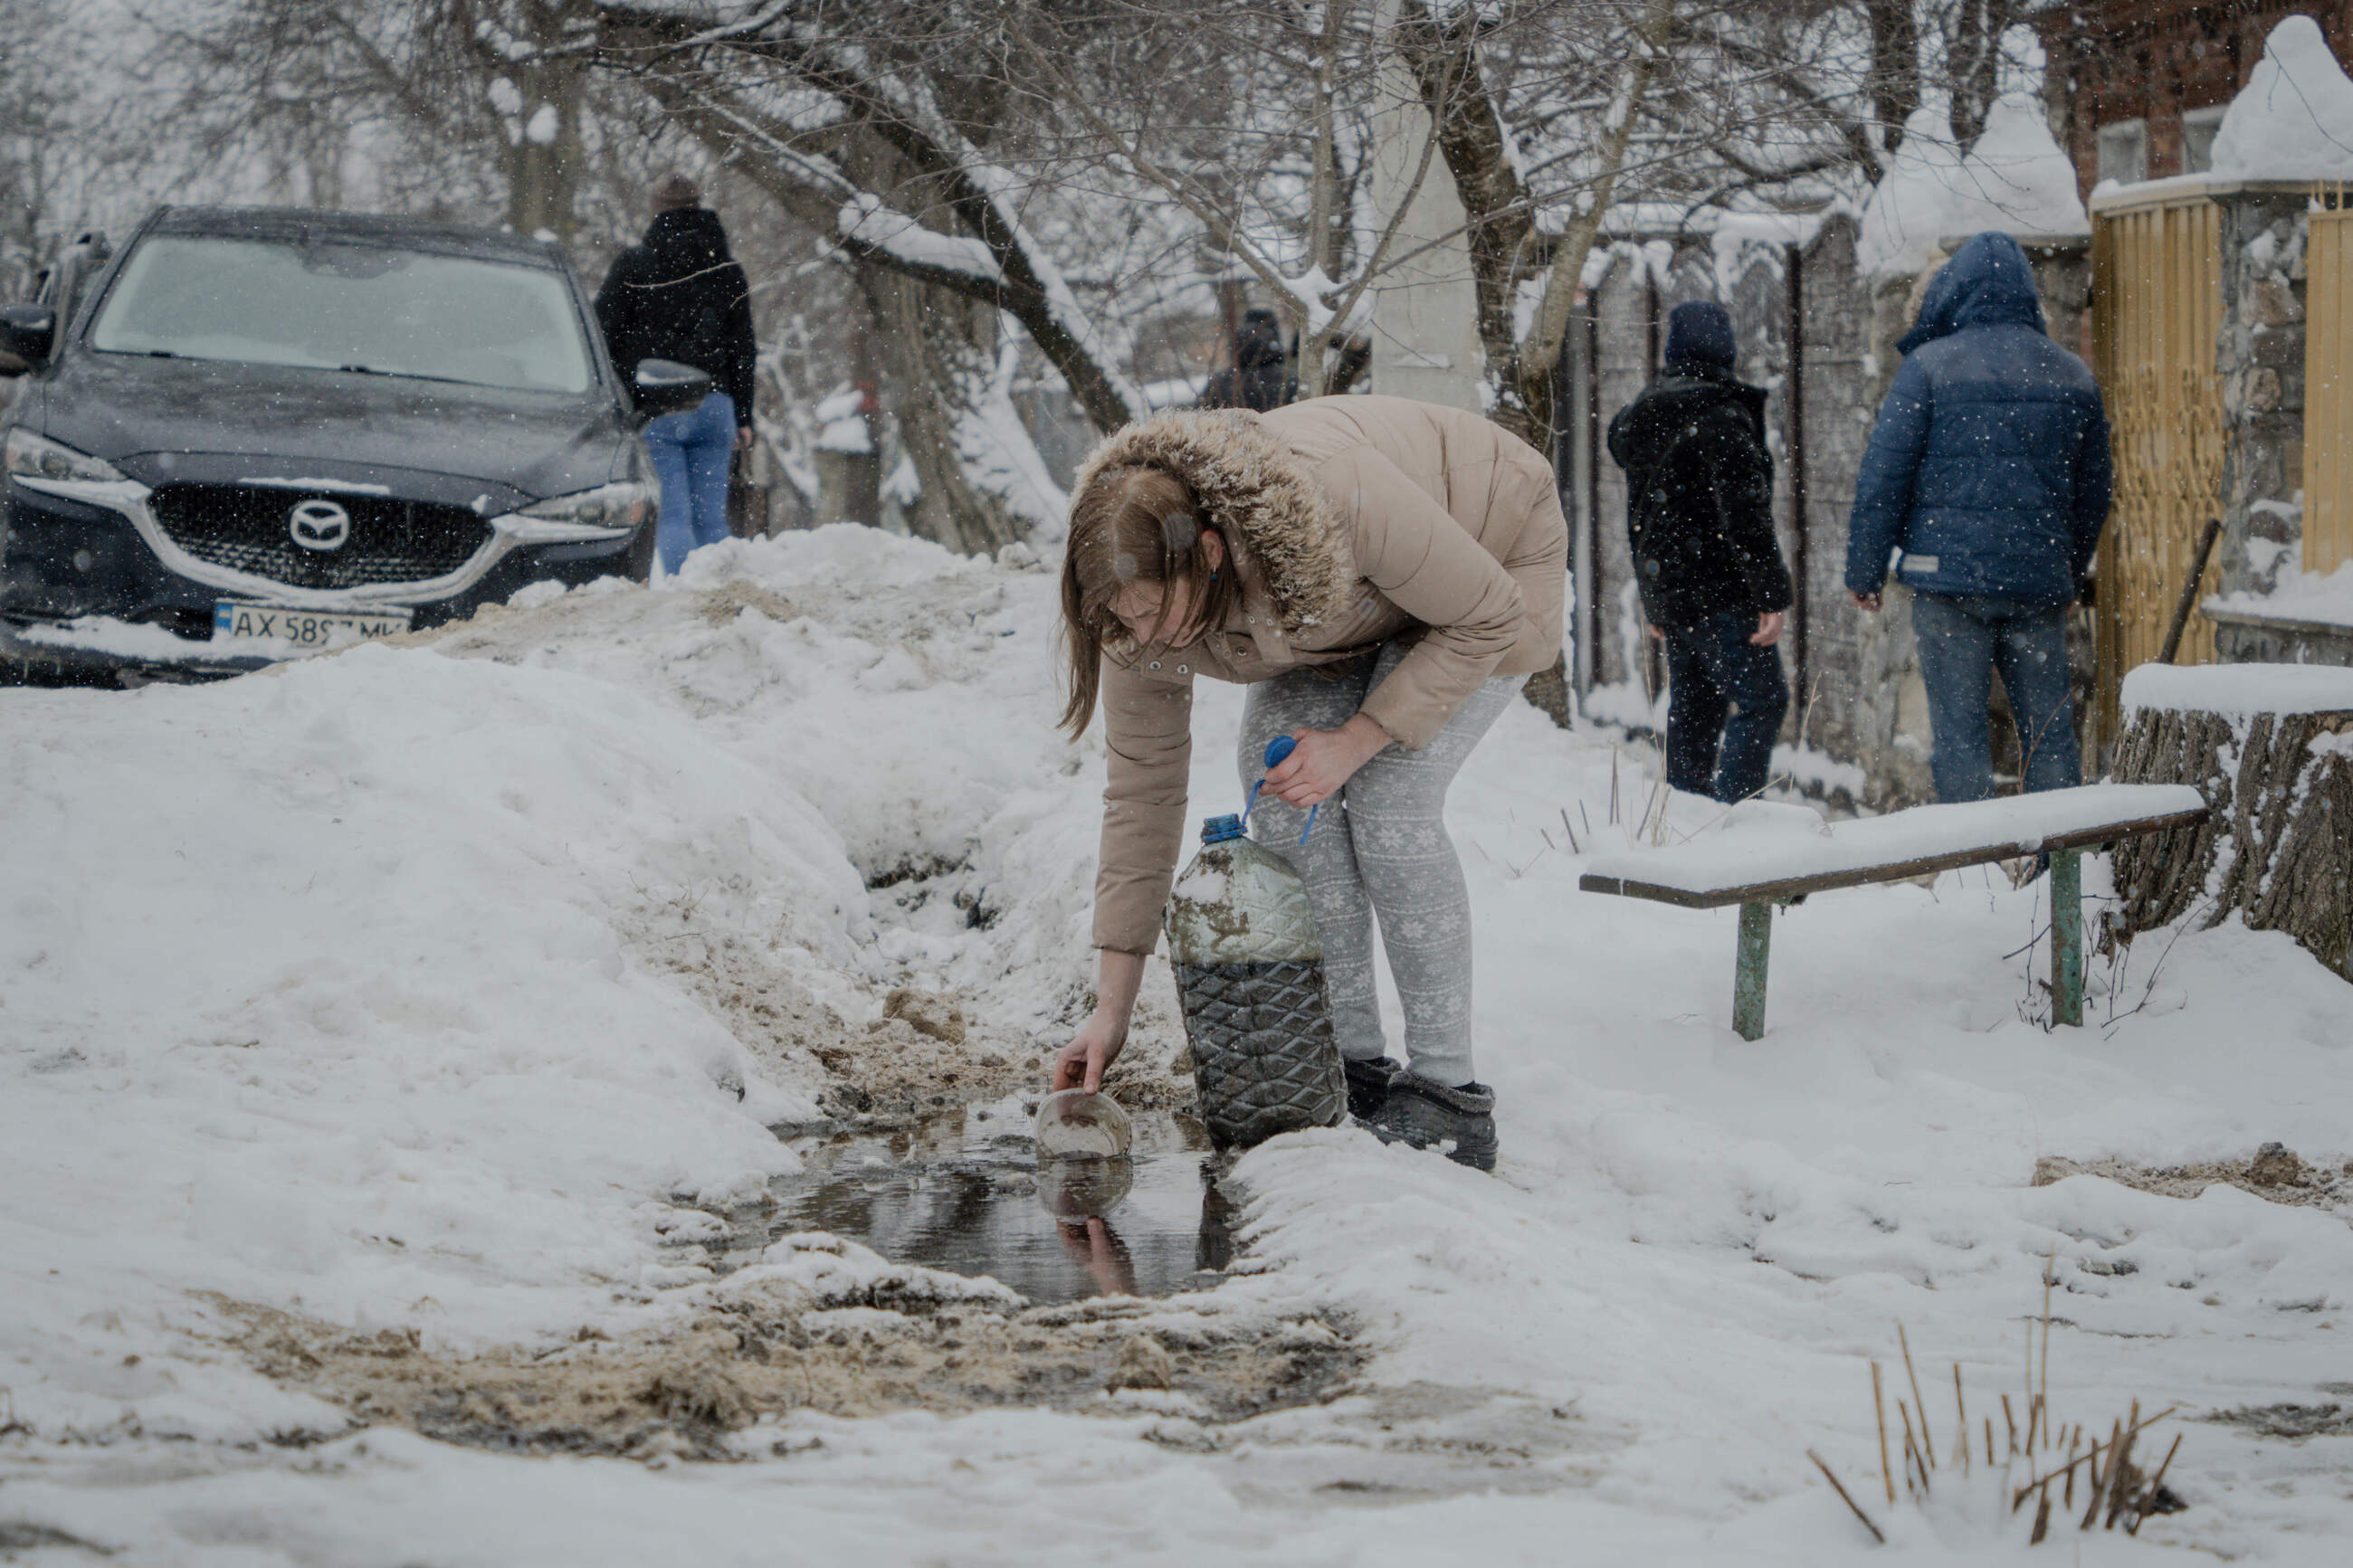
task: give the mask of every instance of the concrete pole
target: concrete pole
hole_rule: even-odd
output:
[[[1442,155],[1432,158],[1418,191],[1412,182],[1433,126],[1406,61],[1385,42],[1377,79],[1370,190],[1377,222],[1385,225],[1402,204],[1408,207],[1388,255],[1413,259],[1392,264],[1370,286],[1375,301],[1371,390],[1375,392],[1479,411],[1484,359],[1478,332],[1476,295],[1467,242],[1461,232],[1467,215]],[[1377,24],[1384,41],[1395,28],[1400,0],[1377,0]]]

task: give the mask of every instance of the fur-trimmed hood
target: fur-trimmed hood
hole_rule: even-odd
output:
[[[1244,410],[1168,411],[1124,427],[1101,441],[1076,475],[1071,493],[1078,497],[1105,469],[1134,465],[1157,466],[1177,476],[1194,494],[1205,522],[1217,528],[1233,554],[1246,587],[1260,587],[1281,631],[1289,637],[1335,622],[1350,611],[1357,594],[1357,573],[1345,521],[1292,449],[1254,413]]]

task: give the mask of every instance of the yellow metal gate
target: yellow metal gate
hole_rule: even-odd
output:
[[[2303,566],[2307,573],[2328,573],[2353,557],[2353,201],[2342,186],[2319,191],[2309,217],[2306,318],[2307,329],[2305,403]]]
[[[2158,657],[2203,526],[2220,509],[2223,438],[2220,381],[2213,369],[2221,312],[2219,208],[2200,188],[2135,199],[2129,192],[2095,204],[2094,238],[2094,366],[2105,395],[2116,468],[2116,495],[2099,555],[2093,729],[2094,747],[2102,748],[2116,736],[2117,691],[2125,671]],[[2177,658],[2180,663],[2211,662],[2215,655],[2211,625],[2193,615]],[[2217,567],[2210,562],[2201,595],[2213,591]]]

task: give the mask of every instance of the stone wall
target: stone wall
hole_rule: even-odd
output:
[[[2300,564],[2306,330],[2304,299],[2308,192],[2253,186],[2220,196],[2222,311],[2216,349],[2224,418],[2223,530],[2219,545],[2221,592],[2272,593],[2283,566]]]
[[[2302,566],[2306,334],[2306,247],[2309,237],[2309,191],[2300,185],[2249,185],[2220,194],[2222,316],[2215,366],[2221,381],[2225,440],[2219,586],[2224,595],[2269,595]],[[2281,662],[2353,666],[2353,627],[2267,614],[2242,602],[2231,609],[2208,612],[2215,624],[2217,655],[2224,662]]]

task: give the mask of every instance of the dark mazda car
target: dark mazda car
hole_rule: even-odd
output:
[[[626,389],[609,364],[580,281],[559,247],[499,232],[406,219],[278,209],[162,208],[113,256],[85,241],[52,273],[40,303],[0,308],[0,372],[18,378],[0,422],[6,489],[0,521],[0,662],[21,673],[117,673],[132,679],[230,672],[321,647],[457,619],[533,582],[646,575],[653,547],[658,491],[638,434],[647,417],[699,402],[710,384],[699,371],[648,361]]]

